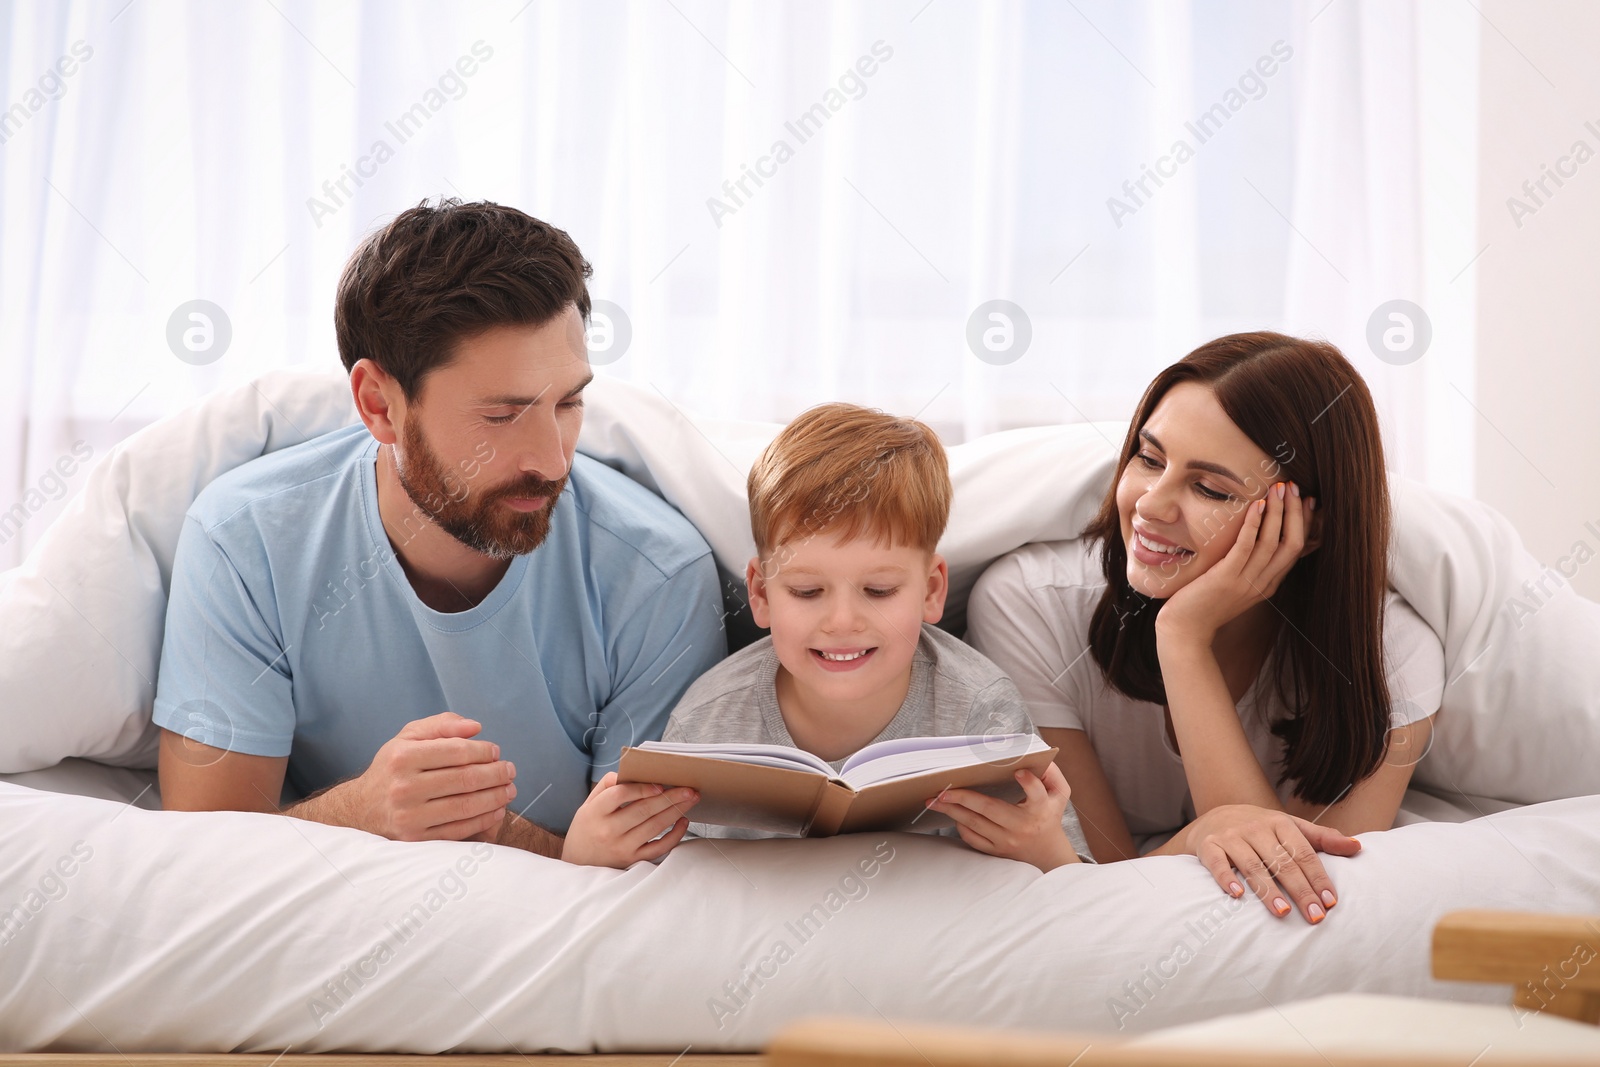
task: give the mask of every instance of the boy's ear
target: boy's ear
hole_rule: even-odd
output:
[[[756,556],[751,558],[747,564],[746,579],[749,602],[753,619],[756,625],[763,629],[770,629],[770,614],[766,583],[760,557]]]
[[[927,579],[927,589],[924,605],[924,621],[935,624],[942,618],[948,593],[948,570],[946,561],[939,553],[934,553],[931,558]]]

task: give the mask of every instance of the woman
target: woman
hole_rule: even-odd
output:
[[[1264,332],[1228,336],[1204,345],[1161,373],[1146,391],[1128,431],[1114,484],[1081,540],[1029,545],[995,562],[971,594],[968,640],[1012,675],[1059,759],[1094,857],[1103,862],[1137,856],[1136,835],[1155,854],[1195,854],[1229,894],[1242,896],[1245,883],[1280,918],[1296,903],[1308,922],[1319,922],[1338,899],[1315,851],[1349,855],[1360,849],[1348,835],[1391,828],[1417,758],[1426,751],[1444,683],[1443,650],[1434,632],[1386,586],[1390,502],[1376,411],[1361,377],[1333,345]],[[961,821],[980,816],[981,798],[951,790],[939,807]]]

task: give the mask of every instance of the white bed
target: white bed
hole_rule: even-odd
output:
[[[1192,859],[1163,856],[1103,867],[1072,865],[1044,875],[1026,865],[984,857],[951,840],[908,835],[857,835],[809,841],[695,842],[625,872],[573,866],[486,844],[391,842],[371,835],[268,815],[164,812],[0,784],[0,881],[12,901],[24,886],[51,897],[1,944],[0,1048],[60,1051],[603,1051],[754,1050],[800,1014],[860,1015],[1014,1028],[1136,1033],[1335,992],[1383,993],[1506,1004],[1506,989],[1435,981],[1428,976],[1429,934],[1440,915],[1463,906],[1593,912],[1600,901],[1600,797],[1553,802],[1461,824],[1423,824],[1367,836],[1359,858],[1328,860],[1343,899],[1320,927],[1272,918],[1256,901],[1226,899]]]
[[[1191,858],[1160,858],[1050,872],[981,856],[952,841],[883,834],[807,842],[698,842],[627,872],[577,868],[490,846],[403,843],[269,815],[156,812],[150,706],[172,550],[188,500],[222,469],[351,419],[341,379],[281,372],[154,426],[112,450],[24,566],[0,582],[0,923],[0,1051],[506,1051],[751,1050],[800,1015],[837,1014],[1039,1029],[1138,1033],[1341,991],[1505,1003],[1505,989],[1434,981],[1428,973],[1428,934],[1440,914],[1461,907],[1600,913],[1600,607],[1557,589],[1532,616],[1506,611],[1507,598],[1539,570],[1503,519],[1476,504],[1398,484],[1394,583],[1444,641],[1448,679],[1435,747],[1419,766],[1399,830],[1366,836],[1360,857],[1328,860],[1342,901],[1321,927],[1274,919],[1256,902],[1231,903]],[[958,601],[990,559],[1026,541],[1075,536],[1106,484],[1119,427],[1074,426],[997,435],[952,449],[957,512],[945,545]],[[618,383],[596,382],[581,446],[661,493],[700,526],[730,574],[750,553],[740,474],[772,427],[689,422],[668,404]],[[878,848],[894,851],[867,879],[856,866]],[[803,940],[792,924],[811,911],[819,931]],[[405,937],[392,926],[410,911],[415,928]]]

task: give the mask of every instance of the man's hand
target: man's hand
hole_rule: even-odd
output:
[[[507,805],[516,794],[514,765],[499,758],[498,745],[470,739],[482,730],[479,723],[449,712],[408,723],[394,738],[382,746],[365,772],[280,810],[278,806],[288,758],[252,756],[203,745],[167,729],[161,730],[160,783],[164,806],[171,810],[229,810],[275,812],[310,821],[355,828],[397,840],[496,840],[509,822]],[[519,819],[515,845],[555,856],[554,837]]]
[[[1061,824],[1071,791],[1057,764],[1049,764],[1042,778],[1027,770],[1018,770],[1015,776],[1024,789],[1025,799],[1014,805],[971,789],[948,789],[927,806],[952,818],[963,841],[980,852],[1033,864],[1042,871],[1081,860],[1067,839]]]
[[[687,832],[689,820],[679,816],[700,799],[696,791],[689,788],[664,789],[658,785],[635,783],[618,785],[616,771],[603,775],[574,816],[564,840],[561,859],[577,864],[625,868],[640,860],[654,860],[674,848]]]
[[[366,772],[328,792],[342,792],[348,808],[348,824],[394,840],[465,840],[502,826],[508,803],[516,794],[514,765],[499,758],[499,745],[472,739],[481,729],[480,723],[449,712],[408,723],[396,736],[381,747]]]

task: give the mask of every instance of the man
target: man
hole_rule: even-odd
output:
[[[620,865],[661,855],[682,837],[690,791],[616,785],[607,774],[625,745],[657,737],[687,685],[726,654],[717,574],[706,542],[682,516],[649,491],[575,451],[590,372],[584,336],[590,268],[567,234],[511,208],[448,200],[408,210],[360,245],[340,279],[335,312],[336,337],[362,423],[268,455],[217,478],[192,505],[177,549],[153,719],[162,731],[159,784],[167,808],[276,811],[286,783],[298,800],[282,813],[402,839],[490,840],[569,860]],[[601,817],[563,837],[590,788],[607,794]]]

